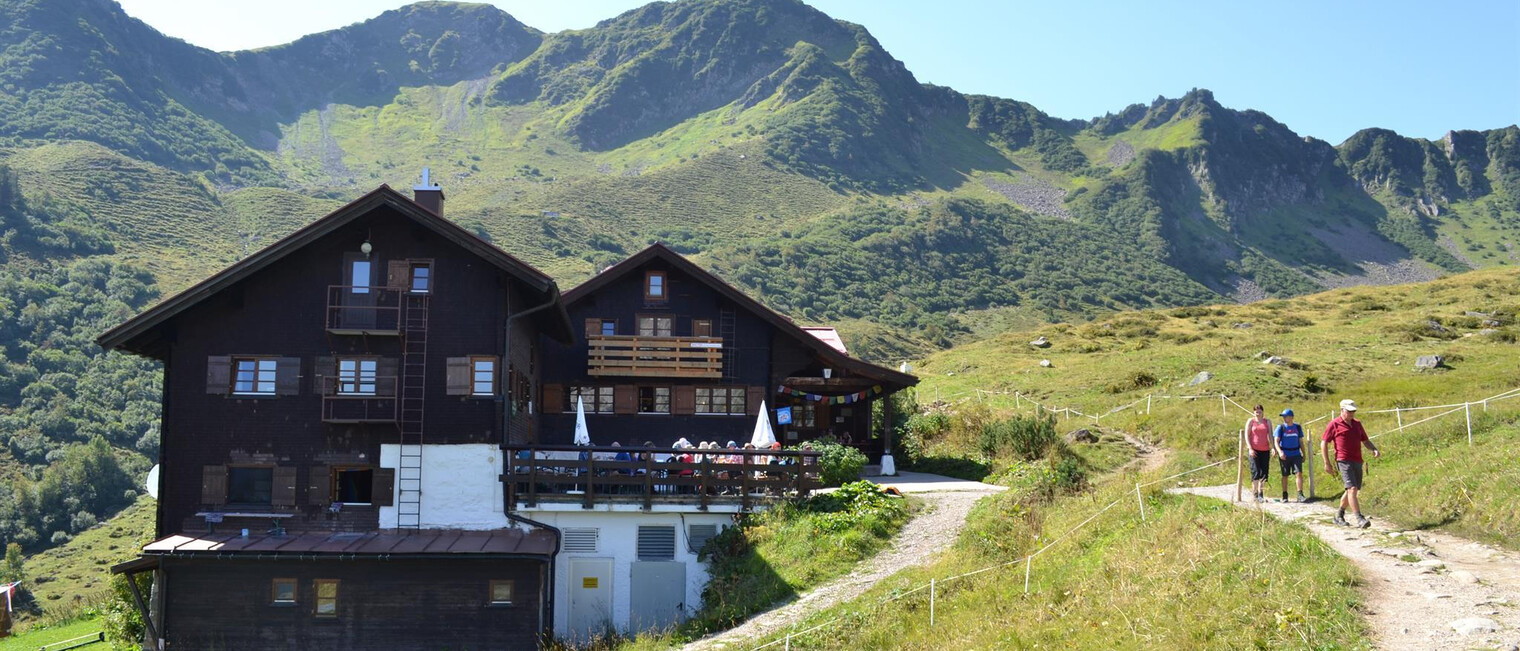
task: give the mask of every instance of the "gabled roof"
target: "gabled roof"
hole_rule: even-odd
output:
[[[851,357],[842,350],[843,344],[836,348],[805,328],[799,326],[787,317],[772,310],[716,276],[660,243],[655,244],[606,269],[592,278],[565,292],[564,299],[567,306],[587,297],[606,285],[654,260],[660,260],[703,283],[743,308],[759,316],[775,327],[816,352],[829,363],[869,377],[906,387],[918,384],[918,377]]]
[[[100,335],[96,340],[104,349],[118,349],[152,357],[153,330],[170,319],[206,299],[265,268],[298,249],[377,209],[388,207],[508,273],[542,296],[545,302],[554,301],[558,306],[546,312],[540,322],[549,336],[562,341],[572,341],[573,332],[556,283],[551,277],[418,204],[386,185],[381,186],[268,246]]]

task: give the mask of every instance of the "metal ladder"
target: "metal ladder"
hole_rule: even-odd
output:
[[[719,315],[718,334],[722,341],[723,346],[722,363],[722,373],[725,380],[734,380],[737,376],[737,356],[738,351],[734,349],[735,335],[735,313],[732,308],[720,308]]]
[[[397,528],[420,528],[420,517],[426,356],[429,315],[429,297],[425,294],[404,293],[405,309],[403,315],[403,349],[399,396],[400,404],[399,426],[400,436],[398,473]]]

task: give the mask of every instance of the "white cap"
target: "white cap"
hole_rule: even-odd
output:
[[[1354,412],[1357,410],[1357,406],[1354,400],[1350,399],[1345,399],[1340,402],[1340,409],[1344,411],[1349,411]]]

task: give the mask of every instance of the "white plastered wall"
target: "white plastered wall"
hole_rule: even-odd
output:
[[[503,514],[503,486],[499,478],[503,471],[501,450],[492,444],[459,444],[455,445],[424,445],[422,453],[420,527],[428,529],[486,530],[508,528],[515,526]],[[399,468],[399,444],[382,444],[379,465],[386,468]],[[379,520],[381,528],[397,528],[397,507],[380,507]],[[400,471],[392,503],[399,502]]]
[[[598,550],[594,553],[563,552],[556,558],[554,630],[559,636],[567,633],[569,618],[569,558],[612,558],[613,596],[613,625],[620,630],[626,630],[631,612],[631,580],[632,564],[636,559],[638,526],[667,525],[676,528],[676,547],[675,560],[686,565],[686,616],[694,614],[701,604],[701,593],[708,580],[707,564],[698,560],[688,541],[688,526],[694,524],[713,524],[720,531],[733,523],[732,515],[721,513],[653,513],[617,511],[588,511],[584,512],[540,512],[525,514],[534,519],[559,528],[595,528],[599,530]]]

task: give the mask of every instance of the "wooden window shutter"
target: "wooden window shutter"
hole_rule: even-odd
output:
[[[230,392],[231,384],[231,356],[209,356],[208,360],[207,373],[207,394],[226,395]]]
[[[614,388],[614,413],[620,415],[631,415],[637,413],[638,391],[636,385],[616,385]]]
[[[400,359],[392,357],[384,357],[376,359],[376,393],[380,396],[399,396],[400,368]]]
[[[587,318],[585,321],[585,334],[588,338],[601,335],[602,319],[598,318]]]
[[[326,507],[331,505],[331,478],[329,468],[325,466],[313,466],[309,468],[307,501],[308,505]]]
[[[712,336],[712,322],[708,319],[699,319],[693,321],[693,325],[692,330],[693,336],[706,337]]]
[[[396,470],[392,468],[374,468],[373,477],[371,503],[375,506],[394,506],[394,493]]]
[[[746,413],[749,415],[757,415],[762,401],[766,398],[766,391],[764,387],[751,386],[746,388]]]
[[[292,507],[296,505],[297,481],[297,466],[276,466],[273,471],[273,483],[271,495],[271,505],[276,506],[288,506]]]
[[[545,384],[543,387],[543,394],[542,403],[540,407],[542,413],[551,414],[562,413],[565,399],[565,392],[564,385],[560,384]]]
[[[410,288],[410,262],[402,258],[402,260],[390,260],[387,264],[387,269],[386,286],[392,288]]]
[[[336,379],[337,374],[335,357],[325,356],[315,358],[313,371],[314,381],[314,392],[320,395],[331,395],[336,393],[337,383]]]
[[[281,357],[276,360],[276,395],[291,396],[300,394],[301,362],[300,358]]]
[[[451,357],[446,359],[446,369],[445,382],[447,395],[471,395],[471,366],[469,357]]]
[[[691,386],[677,386],[672,388],[672,413],[675,415],[693,415],[695,412],[695,387]]]
[[[227,491],[227,467],[223,465],[209,465],[203,467],[202,504],[219,506],[226,503]]]

